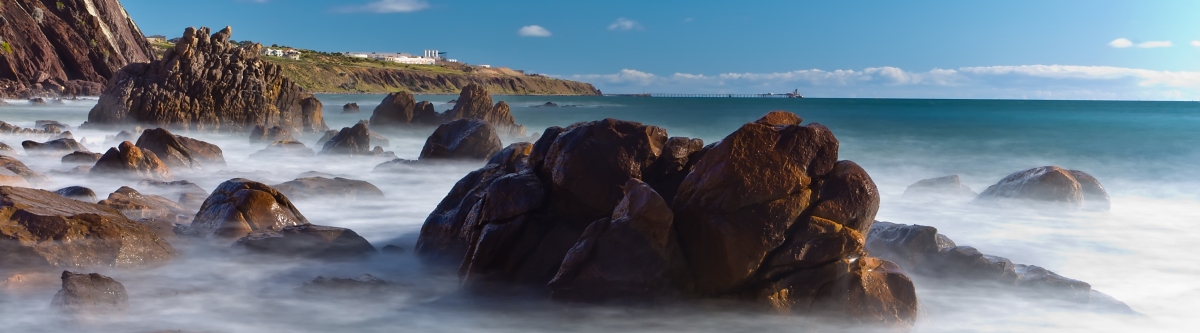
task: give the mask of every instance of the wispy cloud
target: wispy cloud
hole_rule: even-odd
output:
[[[342,6],[335,10],[342,12],[360,12],[383,13],[406,13],[415,12],[429,8],[429,3],[424,0],[377,0],[362,5]]]
[[[618,18],[617,20],[608,26],[607,30],[618,31],[627,31],[637,29],[642,29],[642,26],[638,22],[625,18]]]
[[[1133,42],[1128,39],[1124,38],[1119,38],[1110,42],[1108,45],[1115,48],[1127,48],[1133,46]]]
[[[538,25],[531,25],[522,27],[518,31],[518,35],[525,37],[549,37],[553,34],[550,31]]]
[[[1191,43],[1191,45],[1196,47],[1200,47],[1200,40],[1193,40]]]
[[[1187,100],[1200,98],[1200,72],[1177,72],[1103,66],[1028,65],[1015,66],[964,67],[955,69],[935,69],[927,71],[908,71],[894,67],[877,67],[858,70],[828,70],[814,69],[769,73],[729,73],[713,75],[678,73],[663,76],[626,68],[614,74],[573,75],[567,78],[591,82],[603,91],[614,92],[761,93],[790,91],[799,88],[802,93],[822,97],[970,98],[1101,99],[1148,99]]]
[[[1137,47],[1142,48],[1155,48],[1172,47],[1173,43],[1170,41],[1148,41],[1137,44]]]

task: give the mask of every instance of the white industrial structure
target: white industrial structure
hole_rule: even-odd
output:
[[[434,51],[436,55],[436,50],[425,50],[425,56],[419,57],[406,53],[382,53],[374,52],[368,53],[346,52],[342,54],[349,57],[372,59],[383,61],[405,64],[426,65],[432,65],[436,64],[437,58],[428,56],[430,51]]]

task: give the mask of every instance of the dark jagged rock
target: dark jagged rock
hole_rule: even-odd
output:
[[[953,284],[1003,288],[1036,299],[1067,300],[1093,310],[1131,314],[1135,312],[1123,303],[1094,290],[1085,282],[1067,278],[1038,266],[1015,264],[1005,258],[986,255],[971,246],[960,246],[933,227],[918,225],[906,225],[879,221],[871,229],[866,247],[871,254],[895,262],[906,271],[920,277],[937,280],[939,284]]]
[[[772,112],[708,147],[687,138],[669,140],[663,128],[610,119],[548,129],[534,145],[515,144],[492,156],[487,165],[461,179],[425,221],[415,251],[425,259],[457,261],[463,285],[473,292],[503,292],[506,285],[545,288],[559,299],[593,301],[618,299],[727,298],[746,300],[792,314],[830,316],[856,323],[872,323],[900,329],[910,328],[917,315],[917,298],[912,282],[895,263],[867,256],[864,245],[879,205],[879,194],[868,173],[851,161],[837,161],[838,141],[826,127],[816,124],[802,126],[799,117],[785,112]],[[676,193],[671,203],[663,199],[664,190]]]
[[[325,155],[346,155],[371,156],[371,140],[370,131],[366,122],[360,122],[352,127],[345,127],[325,143],[320,154]]]
[[[360,108],[358,104],[356,103],[348,103],[343,106],[343,113],[356,113],[360,112]]]
[[[258,125],[251,130],[249,138],[249,143],[251,143],[285,141],[293,141],[295,140],[292,135],[287,129],[277,126],[268,129],[264,126]]]
[[[0,185],[23,186],[38,186],[50,183],[50,178],[34,171],[19,160],[9,156],[0,155]]]
[[[156,56],[151,46],[118,0],[62,0],[50,1],[16,0],[6,2],[0,9],[0,43],[3,47],[0,53],[0,97],[8,97],[98,95],[103,84],[126,64],[148,62]]]
[[[87,321],[124,313],[129,310],[128,295],[124,286],[120,283],[109,277],[97,273],[85,274],[63,271],[61,278],[62,286],[50,304],[60,312],[74,316],[79,320]]]
[[[313,96],[282,75],[278,65],[260,60],[261,44],[242,47],[230,42],[231,28],[226,28],[210,36],[208,28],[187,28],[173,49],[169,49],[159,60],[128,65],[112,76],[98,102],[89,114],[86,125],[97,127],[128,126],[134,124],[146,124],[156,127],[238,132],[247,130],[255,125],[280,126],[296,132],[313,132],[326,130],[319,102]]]
[[[56,190],[54,193],[62,196],[68,198],[91,203],[94,203],[98,201],[96,193],[90,188],[79,186],[72,186]]]
[[[383,100],[380,105],[375,108],[370,119],[371,125],[380,128],[384,128],[411,125],[434,126],[442,122],[442,116],[435,111],[432,104],[425,102],[417,103],[413,95],[405,90],[387,95]]]
[[[26,153],[31,154],[53,154],[78,151],[89,152],[87,148],[78,143],[75,139],[64,138],[62,139],[57,139],[41,143],[34,141],[25,141],[21,143]]]
[[[314,149],[309,148],[299,141],[275,141],[264,149],[254,153],[250,157],[259,158],[266,158],[290,156],[303,157],[310,157],[315,155]]]
[[[140,148],[127,141],[122,143],[116,148],[110,148],[90,170],[90,175],[101,177],[118,176],[143,179],[164,180],[169,180],[173,177],[170,168],[152,152]]]
[[[138,187],[143,193],[161,196],[168,198],[174,198],[175,201],[193,211],[198,210],[205,200],[209,193],[199,186],[187,180],[169,181],[142,180],[138,183]]]
[[[338,177],[333,178],[317,177],[306,177],[271,186],[290,198],[336,198],[352,200],[361,199],[383,199],[383,192],[377,187],[369,182]]]
[[[123,186],[98,203],[118,210],[131,220],[153,219],[177,223],[186,224],[190,222],[193,211],[174,201],[165,197],[156,195],[144,195],[132,188]]]
[[[420,160],[475,160],[480,161],[485,160],[493,154],[503,148],[500,139],[495,130],[491,125],[481,120],[471,119],[459,119],[441,125],[427,140],[419,157]]]
[[[146,227],[129,220],[117,210],[104,206],[66,198],[49,191],[2,186],[0,190],[0,267],[54,266],[61,267],[101,267],[124,268],[152,265],[167,261],[176,255],[176,250]]]
[[[1073,210],[1083,210],[1106,211],[1110,208],[1109,198],[1103,186],[1092,176],[1081,171],[1064,169],[1054,166],[1045,166],[1015,173],[1006,177],[979,194],[975,201],[984,201],[1002,199],[1015,199],[1048,204],[1062,207]]]
[[[275,189],[265,184],[245,179],[237,178],[225,182],[218,186],[205,201],[193,220],[192,227],[200,236],[233,240],[244,237],[254,231],[277,231],[289,226],[308,225],[308,220],[300,213],[286,196]]]
[[[44,98],[37,97],[39,98],[31,98],[28,100],[30,104],[30,105],[37,106],[43,106],[48,104]]]
[[[386,151],[380,146],[376,146],[371,152],[371,156],[379,158],[393,159],[397,158],[394,152]]]
[[[143,150],[152,152],[169,167],[173,168],[196,169],[211,167],[222,166],[226,164],[224,159],[222,150],[217,146],[206,142],[173,134],[162,128],[144,130],[135,145]]]
[[[978,194],[965,185],[964,185],[958,175],[947,176],[921,180],[907,187],[904,193],[904,197],[920,197],[924,196],[941,197],[973,197]]]
[[[363,238],[350,229],[306,224],[286,227],[276,230],[260,230],[252,232],[235,242],[234,246],[246,249],[253,252],[277,255],[321,259],[353,259],[362,258],[376,253],[375,248]]]
[[[73,134],[69,131],[65,131],[54,138],[59,139],[74,139],[74,138]]]
[[[525,137],[525,126],[517,125],[508,105],[502,101],[493,105],[491,97],[481,85],[471,84],[464,87],[456,101],[454,108],[442,117],[446,120],[467,119],[479,119],[491,124],[503,135],[518,137]]]
[[[80,151],[77,151],[66,155],[61,158],[61,163],[65,165],[94,165],[104,154]]]

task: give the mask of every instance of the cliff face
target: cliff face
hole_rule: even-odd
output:
[[[403,89],[417,93],[444,94],[457,94],[465,87],[471,84],[479,85],[492,94],[535,95],[599,95],[602,93],[589,83],[564,80],[532,75],[504,75],[472,74],[448,72],[444,73],[428,71],[315,64],[300,62],[278,62],[284,74],[301,86],[310,91],[328,93],[388,93]]]
[[[153,49],[118,0],[4,0],[0,5],[0,97],[17,97],[69,95],[98,95],[108,79],[128,63],[148,62],[154,57]]]

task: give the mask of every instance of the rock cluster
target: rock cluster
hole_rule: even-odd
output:
[[[459,119],[440,125],[425,143],[419,156],[419,160],[467,160],[484,161],[503,148],[500,139],[492,125],[481,120],[473,119]]]
[[[176,255],[176,250],[146,227],[130,220],[116,210],[108,207],[67,198],[52,192],[34,189],[1,186],[0,191],[0,267],[50,266],[65,267],[103,267],[124,268],[144,266],[162,263]]]
[[[286,227],[309,224],[308,220],[302,215],[285,195],[265,184],[245,179],[237,178],[225,182],[218,186],[204,202],[192,221],[192,229],[201,236],[235,240],[256,231],[264,230],[277,231]]]
[[[827,315],[855,322],[869,322],[898,327],[911,327],[918,309],[913,285],[896,264],[867,256],[864,247],[879,204],[878,193],[868,174],[851,161],[837,161],[838,141],[828,129],[818,124],[802,125],[797,115],[774,111],[708,147],[688,138],[669,139],[663,128],[610,119],[547,129],[535,144],[516,143],[493,155],[486,166],[461,179],[423,225],[416,249],[421,257],[457,262],[463,283],[469,290],[487,292],[509,285],[536,286],[552,293],[556,299],[593,301],[685,297],[741,298],[793,314]]]
[[[322,116],[321,103],[313,96],[283,76],[278,66],[260,60],[261,45],[242,47],[230,42],[231,28],[226,28],[210,36],[208,28],[186,29],[174,48],[167,51],[160,60],[131,64],[117,72],[108,83],[98,103],[89,114],[86,126],[107,127],[146,124],[158,127],[237,132],[248,130],[256,125],[284,127],[294,132],[314,132],[327,130]]]
[[[423,126],[434,126],[450,121],[461,119],[478,119],[490,124],[502,135],[514,137],[524,137],[526,133],[524,126],[517,125],[508,105],[504,101],[492,105],[492,98],[482,86],[475,84],[469,84],[463,88],[455,102],[454,108],[444,113],[437,113],[432,103],[424,102],[417,103],[411,93],[404,91],[389,94],[374,111],[370,119],[372,126],[389,127],[412,125]]]
[[[152,152],[140,148],[129,142],[125,141],[115,148],[110,148],[96,163],[90,171],[90,175],[101,177],[116,176],[141,179],[164,180],[170,180],[173,176],[169,167]]]
[[[170,168],[183,169],[201,169],[208,167],[224,166],[226,164],[222,150],[218,146],[202,141],[173,134],[163,128],[145,129],[134,145],[145,151],[152,152]]]
[[[976,202],[1010,199],[1031,202],[1043,203],[1073,210],[1107,211],[1111,208],[1108,193],[1096,178],[1084,172],[1076,170],[1068,170],[1055,166],[1045,166],[1011,174],[985,190],[976,198]]]

